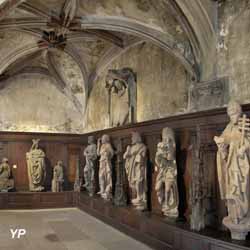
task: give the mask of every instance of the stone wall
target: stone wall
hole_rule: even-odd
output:
[[[45,76],[33,75],[30,76],[26,75],[12,78],[8,80],[8,86],[0,91],[1,98],[0,99],[0,129],[3,131],[50,132],[74,133],[78,133],[82,131],[82,120],[83,118],[76,109],[71,101],[56,88],[51,82],[53,80]]]
[[[249,58],[250,44],[249,34],[250,30],[250,2],[246,0],[237,1],[231,0],[227,0],[220,4],[218,9],[219,19],[218,39],[217,48],[218,53],[217,75],[220,76],[229,76],[229,97],[237,99],[242,103],[250,103],[250,56]]]
[[[186,73],[183,67],[176,60],[161,49],[149,44],[145,43],[143,44],[131,49],[113,62],[102,75],[94,85],[89,101],[86,116],[86,123],[85,131],[101,130],[108,127],[108,94],[105,88],[105,78],[108,69],[119,69],[127,66],[137,73],[137,121],[139,122],[156,119],[180,113],[186,112],[188,100],[188,82]]]

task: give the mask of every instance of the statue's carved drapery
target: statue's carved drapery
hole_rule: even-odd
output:
[[[31,148],[29,152],[26,153],[27,165],[28,169],[29,185],[29,190],[32,191],[40,191],[44,190],[44,183],[46,176],[45,155],[45,154],[42,149],[39,149],[39,145],[38,144],[40,140],[38,139],[32,139],[33,143]]]
[[[116,70],[114,69],[108,71],[106,78],[106,87],[108,91],[109,95],[108,109],[109,121],[109,125],[113,127],[114,126],[120,126],[125,124],[132,123],[136,122],[137,114],[136,109],[137,111],[137,93],[136,76],[132,69],[126,68]]]

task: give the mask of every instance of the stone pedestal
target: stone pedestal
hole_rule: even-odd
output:
[[[245,240],[247,235],[250,230],[250,218],[247,218],[246,221],[242,222],[243,223],[237,224],[233,223],[231,219],[229,217],[225,217],[223,220],[223,224],[230,230],[231,234],[231,238],[235,240]]]
[[[131,201],[133,205],[136,210],[142,211],[147,209],[147,203],[144,201],[139,201],[138,199],[134,199]]]

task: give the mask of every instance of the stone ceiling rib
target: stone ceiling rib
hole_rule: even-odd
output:
[[[23,2],[25,1],[23,0],[2,0],[0,3],[0,21],[4,19],[7,15],[19,5]]]
[[[0,66],[0,75],[3,74],[8,67],[15,62],[21,59],[31,55],[35,53],[36,52],[46,49],[45,47],[39,47],[38,44],[34,43],[33,43],[25,46],[14,51],[9,55],[1,61]]]
[[[87,29],[89,30],[93,29],[97,29],[129,33],[133,35],[149,41],[160,47],[176,58],[185,68],[193,77],[195,79],[199,78],[198,67],[192,65],[184,55],[180,53],[180,51],[176,48],[176,44],[174,40],[170,35],[150,27],[138,22],[134,22],[133,20],[126,18],[101,17],[93,16],[89,17],[85,16],[87,17],[82,18],[81,23],[83,29]]]

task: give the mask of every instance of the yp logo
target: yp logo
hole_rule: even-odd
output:
[[[23,237],[26,233],[26,230],[24,229],[17,229],[13,230],[15,229],[10,229],[11,234],[12,238],[12,239],[16,238],[20,239],[22,235]]]

